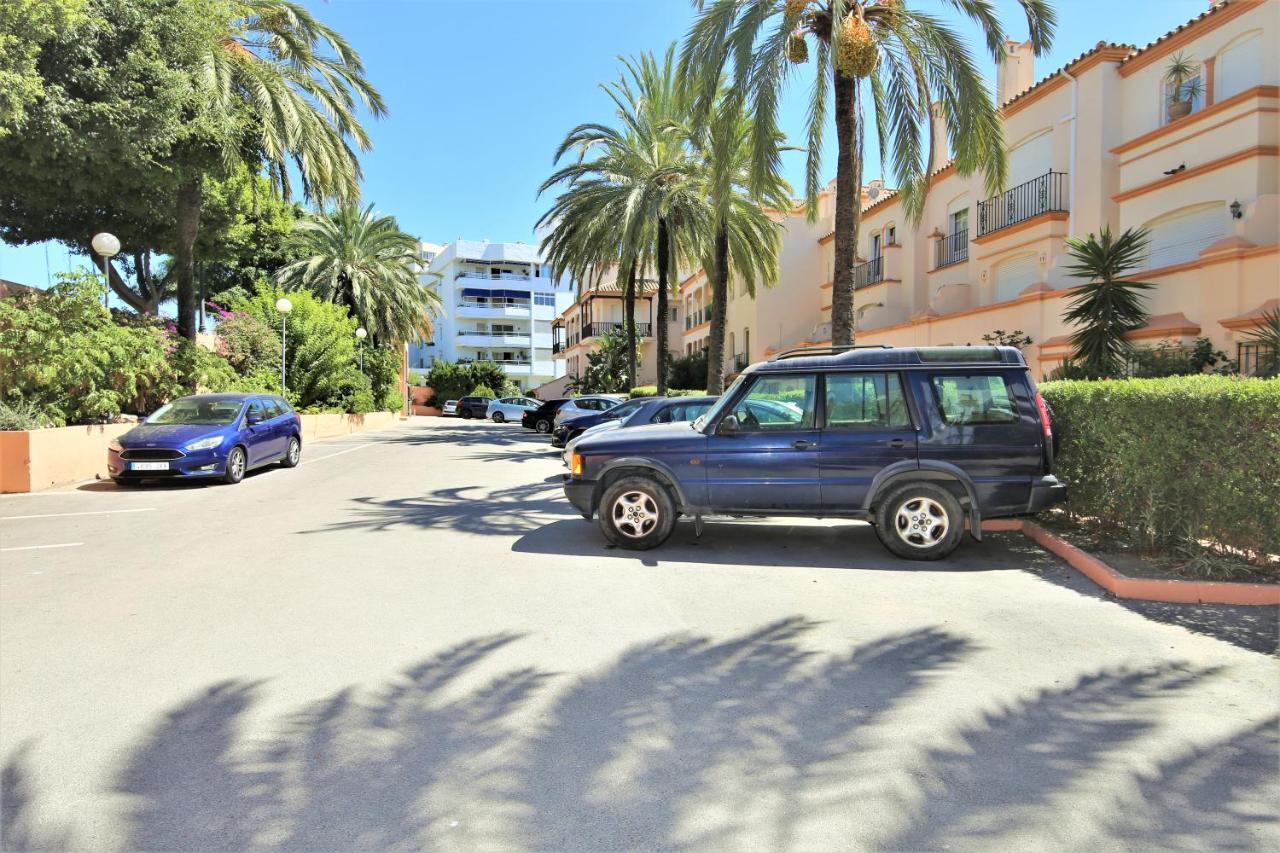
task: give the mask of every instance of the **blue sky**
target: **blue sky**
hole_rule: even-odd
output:
[[[533,224],[550,202],[536,197],[537,187],[551,170],[553,149],[569,128],[584,121],[610,120],[610,104],[597,85],[618,76],[617,56],[662,48],[685,34],[694,13],[688,0],[304,0],[322,20],[344,33],[363,56],[370,79],[380,88],[391,110],[387,119],[368,123],[375,148],[363,157],[365,200],[398,217],[403,228],[435,243],[459,238],[533,241]],[[1058,0],[1059,32],[1050,54],[1037,60],[1037,79],[1102,40],[1144,44],[1205,10],[1208,0]],[[0,243],[0,277],[43,287],[50,276],[84,262],[59,245],[14,248]],[[803,131],[806,96],[801,73],[784,103],[783,130],[799,139]],[[996,0],[1012,37],[1026,38],[1025,21],[1016,0]],[[798,192],[803,185],[803,156],[791,153],[785,161],[786,175]],[[867,177],[877,177],[878,159],[869,135]],[[937,0],[916,0],[916,8],[943,5]],[[825,172],[833,175],[833,158],[827,156]],[[977,49],[976,31],[965,29]]]

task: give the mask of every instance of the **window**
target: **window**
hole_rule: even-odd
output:
[[[1164,107],[1161,117],[1164,122],[1172,121],[1185,115],[1199,111],[1204,105],[1203,71],[1183,81],[1179,86],[1175,87],[1172,81],[1165,79],[1162,86]],[[1183,102],[1190,101],[1190,109],[1188,113],[1173,113],[1171,109],[1174,102]]]
[[[897,245],[896,234],[896,225],[889,225],[886,230],[886,245]]]
[[[906,428],[911,426],[900,378],[897,373],[866,373],[862,374],[831,374],[826,377],[826,427],[834,429],[877,429]]]
[[[274,398],[267,398],[262,401],[266,419],[272,419],[278,417],[283,414],[278,404]]]
[[[757,380],[745,398],[737,403],[734,413],[737,418],[740,430],[751,431],[762,431],[812,429],[815,421],[816,376],[811,375],[793,376],[763,377]]]
[[[250,403],[248,413],[250,418],[255,418],[259,420],[265,420],[267,417],[265,409],[261,400],[255,400]]]
[[[707,411],[712,405],[708,402],[700,402],[696,403],[678,403],[665,407],[652,417],[650,423],[667,423],[692,421]]]
[[[1039,257],[1035,254],[1026,254],[1002,261],[995,267],[995,301],[1000,302],[1011,300],[1017,297],[1022,290],[1035,283],[1040,277]]]
[[[964,425],[979,424],[1000,424],[1017,422],[1018,416],[1011,392],[1004,378],[998,375],[946,375],[932,377],[933,388],[944,421],[950,424]]]
[[[538,306],[547,306],[554,307],[556,302],[554,294],[549,294],[535,293],[533,298],[534,300],[534,304]]]
[[[282,413],[285,414],[292,413],[292,409],[285,399],[277,397],[274,400],[280,408]]]
[[[1263,81],[1264,58],[1264,45],[1262,37],[1262,30],[1254,30],[1239,37],[1219,54],[1216,67],[1216,99],[1220,101],[1237,94]]]

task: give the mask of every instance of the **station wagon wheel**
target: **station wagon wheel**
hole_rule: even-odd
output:
[[[295,436],[291,436],[289,440],[288,447],[285,455],[281,462],[282,466],[286,468],[292,468],[298,465],[300,458],[300,440]]]
[[[244,478],[247,468],[247,458],[244,449],[240,447],[235,447],[228,453],[224,477],[224,481],[229,484],[237,484]]]
[[[551,432],[552,424],[549,420],[543,418],[536,421],[535,428],[536,432],[540,434],[546,434]]]
[[[877,534],[883,545],[897,556],[913,560],[936,560],[947,556],[958,546],[964,530],[964,514],[957,497],[937,482],[911,482],[892,489],[883,499],[877,498],[874,519]]]
[[[655,479],[645,476],[635,475],[620,478],[606,486],[599,503],[599,524],[606,538],[615,545],[631,550],[646,550],[656,547],[666,540],[674,529],[676,513],[676,504],[667,488]]]

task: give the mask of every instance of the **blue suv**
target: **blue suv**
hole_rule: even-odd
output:
[[[942,559],[957,547],[966,528],[980,541],[982,519],[1032,514],[1065,498],[1066,487],[1052,475],[1054,427],[1020,351],[1011,347],[829,347],[790,351],[746,369],[709,412],[690,424],[660,424],[585,436],[575,447],[563,488],[569,500],[588,520],[597,514],[603,535],[617,546],[639,550],[654,548],[669,538],[678,515],[776,516],[842,517],[871,521],[885,547],[903,558],[922,560]]]

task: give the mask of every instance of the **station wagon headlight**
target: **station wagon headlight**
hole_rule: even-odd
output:
[[[194,451],[205,450],[215,448],[221,445],[226,437],[223,436],[212,436],[197,440],[185,445],[185,450]]]

